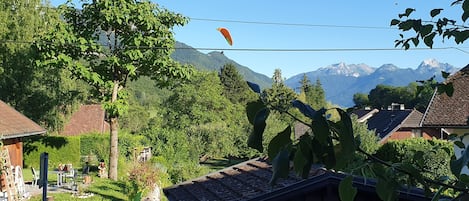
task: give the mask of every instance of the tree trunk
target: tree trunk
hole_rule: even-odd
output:
[[[109,170],[109,178],[116,181],[117,179],[117,175],[118,153],[118,117],[114,116],[110,118],[110,141]],[[111,103],[113,103],[117,100],[117,96],[119,87],[119,83],[115,80],[113,90],[112,92]]]

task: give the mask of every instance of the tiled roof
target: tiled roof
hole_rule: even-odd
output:
[[[271,165],[265,159],[257,158],[230,167],[211,174],[188,181],[163,189],[166,196],[170,201],[183,200],[198,201],[205,200],[237,200],[235,201],[251,200],[339,200],[338,193],[338,184],[346,175],[319,168],[311,168],[309,179],[302,179],[291,173],[287,179],[279,179],[275,186],[271,186],[269,182],[272,175]],[[353,185],[358,188],[358,193],[355,200],[380,200],[376,194],[375,189],[376,182],[369,179],[365,181],[365,178],[354,177]],[[423,191],[414,189],[406,189],[400,192],[399,200],[431,200],[423,195]]]
[[[257,196],[271,192],[301,181],[302,179],[291,173],[287,179],[279,179],[278,185],[272,186],[269,184],[272,174],[271,165],[267,163],[265,159],[259,158],[258,159],[250,160],[222,170],[211,174],[164,189],[165,194],[169,200],[249,200]],[[310,173],[314,175],[319,175],[324,173],[324,171],[319,169],[317,171]]]
[[[454,93],[451,97],[447,96],[446,93],[439,94],[435,93],[431,100],[426,112],[422,121],[422,126],[450,127],[468,127],[469,107],[469,65],[468,65],[448,78],[447,82],[453,82]]]
[[[0,136],[4,139],[14,138],[42,134],[46,133],[46,130],[16,110],[0,100]]]
[[[419,111],[414,109],[402,123],[400,127],[411,128],[418,128],[420,127],[420,123],[423,117],[423,113],[422,113]]]
[[[101,105],[96,104],[94,105],[81,105],[79,109],[75,112],[72,115],[69,122],[65,125],[64,130],[60,133],[63,135],[79,135],[79,134],[95,132],[102,133],[109,131],[109,124],[105,120],[105,113]]]

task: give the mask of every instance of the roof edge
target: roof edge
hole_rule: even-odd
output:
[[[46,130],[42,130],[42,131],[31,132],[25,133],[14,134],[10,134],[6,136],[2,137],[2,139],[10,139],[15,138],[26,137],[30,136],[37,135],[45,134],[47,132]]]
[[[419,124],[420,127],[423,127],[424,124],[423,123],[427,115],[431,105],[432,105],[434,99],[436,95],[438,88],[437,90],[437,86],[434,90],[434,92],[431,99],[430,100],[425,111],[425,113],[424,113],[422,118]]]

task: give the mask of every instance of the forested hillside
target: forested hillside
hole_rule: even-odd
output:
[[[202,53],[199,51],[185,44],[177,41],[175,45],[176,51],[172,54],[172,58],[182,63],[186,64],[190,64],[194,65],[197,69],[202,70],[219,71],[224,64],[230,63],[234,65],[238,70],[245,80],[259,84],[262,88],[266,88],[270,86],[272,82],[270,77],[253,71],[247,67],[241,65],[236,62],[226,57],[222,52],[216,51],[211,52],[207,54]]]

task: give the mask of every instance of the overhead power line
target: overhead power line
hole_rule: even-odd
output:
[[[192,49],[210,51],[235,51],[258,52],[347,52],[356,51],[354,52],[363,51],[401,51],[404,49],[398,48],[219,48],[197,47],[174,47],[174,49],[184,49],[188,50]],[[463,50],[469,47],[436,47],[434,48],[411,48],[406,51],[413,50],[447,50],[454,49],[460,51],[469,55],[469,51]],[[29,41],[3,40],[0,40],[1,44],[9,43],[24,44],[32,44],[35,42]],[[163,47],[136,46],[126,46],[126,48],[143,49],[168,49]],[[76,44],[70,43],[67,45],[77,46],[81,46],[81,44]],[[51,44],[53,43],[47,42],[45,44]],[[101,45],[99,46],[108,47],[105,45]]]
[[[351,25],[347,25],[325,24],[321,24],[299,23],[295,23],[275,22],[261,21],[239,20],[221,19],[205,18],[201,18],[191,17],[187,16],[190,20],[199,21],[217,22],[232,23],[249,24],[266,25],[287,26],[311,27],[335,28],[343,28],[364,29],[371,29],[392,30],[396,29],[398,28],[389,27],[371,26]],[[39,6],[35,5],[35,8],[58,9],[55,7],[43,6]],[[27,6],[22,6],[25,7]]]
[[[388,30],[392,29],[396,29],[397,28],[388,27],[368,26],[346,25],[341,25],[319,24],[297,23],[288,23],[276,22],[254,21],[230,20],[225,19],[221,19],[199,18],[193,18],[189,17],[189,19],[199,21],[223,22],[228,23],[238,23],[247,24],[268,25],[289,26],[315,27],[336,28],[345,28],[366,29],[384,29]]]

